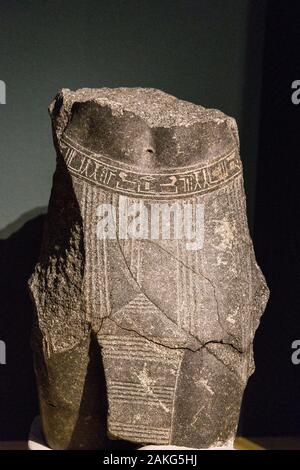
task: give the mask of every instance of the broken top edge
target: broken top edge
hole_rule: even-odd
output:
[[[71,111],[75,103],[93,102],[103,106],[109,106],[112,111],[116,114],[122,114],[126,111],[130,112],[144,119],[150,127],[160,127],[189,126],[199,122],[212,121],[221,122],[234,120],[219,110],[207,108],[178,98],[165,92],[155,88],[127,87],[121,87],[117,88],[83,88],[73,91],[67,88],[63,88],[57,95],[54,100],[50,105],[49,109],[52,119],[55,117],[53,111],[57,109],[56,105],[58,101],[64,105],[59,109],[68,115]]]

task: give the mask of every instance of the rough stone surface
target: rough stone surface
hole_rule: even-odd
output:
[[[268,289],[256,262],[247,222],[237,126],[235,120],[220,112],[185,102],[155,89],[121,88],[71,91],[66,88],[60,92],[50,107],[57,161],[40,259],[29,284],[36,311],[36,320],[33,331],[33,344],[44,433],[48,444],[54,449],[111,447],[151,445],[171,445],[195,448],[206,448],[231,445],[234,440],[244,388],[253,370],[252,341],[268,297]],[[188,250],[185,239],[172,239],[98,239],[99,205],[108,203],[117,210],[125,196],[130,203],[177,203],[181,207],[189,204],[195,209],[200,203],[204,208],[204,244],[200,250]]]

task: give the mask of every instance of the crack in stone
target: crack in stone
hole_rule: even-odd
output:
[[[157,308],[160,313],[164,316],[180,330],[181,330],[186,334],[187,334],[191,337],[197,341],[198,341],[198,338],[194,335],[178,325],[175,321],[170,318],[153,300],[149,298],[145,292],[143,291],[142,287],[138,282],[134,276],[128,264],[124,253],[121,246],[118,236],[116,238],[117,244],[118,242],[119,249],[129,273],[132,278],[137,285],[143,295]],[[113,312],[112,312],[106,317],[111,317],[110,316]]]
[[[202,276],[211,286],[213,290],[213,295],[215,300],[217,312],[218,322],[220,326],[224,333],[225,333],[232,338],[235,339],[233,335],[229,332],[227,331],[222,322],[220,316],[219,307],[219,303],[217,297],[216,288],[213,282],[209,278],[199,271],[194,270],[193,268],[185,263],[181,260],[177,258],[174,254],[170,252],[159,244],[155,243],[151,240],[146,240],[150,243],[159,248],[170,256],[175,260],[193,273],[198,276]]]
[[[128,264],[117,234],[116,239],[122,257],[130,275],[139,288],[143,294],[166,318],[180,329],[186,334],[187,334],[197,342],[201,344],[200,348],[193,349],[187,347],[179,348],[167,346],[162,344],[158,342],[155,344],[166,347],[170,349],[177,349],[188,350],[195,352],[204,348],[208,349],[209,352],[227,368],[226,364],[225,364],[214,354],[206,347],[210,344],[219,344],[231,347],[234,350],[240,354],[246,353],[233,344],[222,340],[210,340],[202,344],[196,336],[189,332],[185,331],[185,329],[178,326],[176,322],[168,317],[168,315],[145,294],[142,289],[140,285],[135,278]],[[217,313],[220,325],[223,330],[226,333],[234,339],[233,335],[227,332],[224,328],[220,322],[219,315],[219,308],[218,301],[216,295],[215,287],[211,280],[201,273],[196,271],[192,270],[196,275],[200,275],[209,282],[212,287],[214,292],[217,309]],[[122,326],[115,320],[110,316],[114,313],[115,314],[118,312],[109,312],[111,313],[103,318],[108,318],[121,328],[130,332],[133,332],[149,341],[155,342],[154,340],[150,340],[145,336],[136,331],[131,329],[127,329],[123,326]],[[160,248],[175,259],[176,261],[180,262],[189,269],[191,269],[190,267],[185,265],[182,261],[177,259],[174,255],[167,250],[161,247],[155,243],[151,242],[152,243]]]
[[[244,354],[246,351],[241,350],[235,346],[222,340],[210,340],[202,344],[197,338],[197,342],[201,344],[199,348],[194,348],[186,346],[173,346],[167,345],[155,340],[151,339],[145,335],[142,334],[136,330],[131,328],[127,328],[120,324],[114,319],[110,317],[107,317],[117,326],[125,331],[132,332],[152,343],[156,345],[164,347],[171,350],[188,350],[192,352],[197,352],[211,344],[217,344],[231,347],[233,349],[240,354]]]
[[[117,326],[125,331],[137,334],[139,336],[156,345],[164,347],[170,350],[178,350],[185,351],[187,350],[193,352],[201,351],[204,348],[219,362],[234,375],[239,382],[241,381],[241,377],[237,373],[236,371],[231,368],[216,355],[209,347],[209,345],[214,344],[222,345],[224,346],[228,346],[238,353],[238,354],[242,355],[247,353],[247,351],[243,351],[234,346],[230,343],[227,343],[223,341],[213,340],[208,341],[202,344],[199,348],[193,349],[189,347],[173,347],[168,345],[162,344],[157,341],[150,339],[146,336],[133,329],[127,328],[121,325],[116,321],[112,318],[109,319]]]

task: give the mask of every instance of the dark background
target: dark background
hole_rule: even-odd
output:
[[[0,339],[7,343],[7,365],[0,365],[0,440],[25,439],[32,419],[38,409],[29,343],[32,311],[26,288],[26,282],[37,260],[42,231],[43,217],[49,196],[55,163],[47,106],[60,88],[133,86],[156,87],[182,98],[209,107],[218,108],[237,119],[240,131],[241,151],[244,168],[249,220],[258,260],[271,290],[271,298],[255,340],[256,371],[246,389],[239,432],[245,435],[279,436],[300,435],[300,368],[291,363],[291,342],[300,338],[299,198],[298,119],[300,108],[291,103],[291,83],[300,78],[300,66],[297,49],[300,39],[300,2],[267,0],[109,0],[69,1],[0,0],[0,80],[5,80],[7,88],[7,105],[0,105]]]

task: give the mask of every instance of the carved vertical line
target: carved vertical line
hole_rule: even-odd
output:
[[[171,422],[169,438],[169,444],[173,443],[172,442],[172,439],[174,424],[175,407],[176,403],[176,395],[178,384],[179,377],[183,360],[184,356],[184,352],[183,354],[182,352],[180,360],[178,362],[177,368],[175,381],[173,398],[172,407]]]
[[[182,263],[178,263],[179,267],[179,284],[180,304],[180,320],[179,325],[181,328],[184,327],[185,304],[184,285],[184,278],[183,271],[184,267]],[[179,240],[178,259],[182,261],[182,245],[181,247],[182,242],[180,241]]]
[[[195,307],[194,316],[194,330],[192,334],[197,336],[197,334],[199,330],[199,322],[200,318],[201,310],[199,303],[199,298],[198,293],[195,282],[193,286],[194,290]],[[199,250],[197,250],[195,254],[195,264],[194,268],[195,272],[197,272],[199,268],[199,264],[203,261],[201,257],[201,262],[199,263]],[[202,271],[202,265],[201,267],[201,273]],[[205,283],[203,283],[204,285],[205,287]]]
[[[188,269],[188,295],[189,293],[188,300],[188,309],[187,307],[188,313],[188,329],[189,333],[192,333],[193,329],[193,324],[194,306],[193,285],[193,276],[192,269]],[[187,250],[187,261],[189,267],[191,265],[192,257],[191,252]]]
[[[191,292],[192,304],[191,325],[191,329],[190,331],[192,335],[197,334],[198,330],[198,311],[197,298],[196,279],[193,273],[198,271],[198,249],[191,252],[190,259],[191,257],[191,286],[192,294]],[[193,218],[195,225],[196,229],[196,217],[197,215],[196,206],[198,203],[198,197],[193,202]],[[197,233],[196,231],[195,229],[195,233]]]
[[[205,300],[207,297],[207,282],[203,277],[202,279],[201,285],[201,289],[200,306],[199,304],[199,300],[198,303],[199,313],[197,309],[197,320],[196,327],[198,332],[200,327],[201,323],[201,319],[200,316],[202,312],[201,311],[201,299],[204,305],[206,304]],[[198,272],[202,273],[206,272],[206,268],[204,271],[203,254],[197,250],[196,255],[196,272]],[[205,234],[204,232],[204,236],[205,238]],[[205,231],[205,226],[204,229]]]
[[[99,302],[96,303],[99,305],[99,311],[95,312],[95,317],[99,322],[99,319],[105,317],[105,308],[103,298],[104,298],[103,291],[103,258],[101,250],[102,244],[97,236],[97,223],[98,219],[97,214],[97,207],[105,201],[105,197],[102,192],[103,191],[99,191],[95,194],[97,194],[97,201],[95,207],[95,224],[94,231],[95,229],[96,248],[95,253],[96,257],[95,264],[96,266],[97,290],[95,294],[99,293]],[[102,311],[104,307],[104,312]]]
[[[108,262],[109,264],[108,258],[107,241],[104,236],[103,239],[103,246],[104,266],[104,274],[105,292],[105,296],[106,310],[108,315],[109,315],[111,311],[110,306],[109,287],[108,271]],[[112,197],[108,198],[108,202],[112,203]]]
[[[196,303],[196,298],[195,285],[196,279],[194,279],[193,271],[197,272],[198,267],[194,265],[198,250],[195,251],[189,251],[189,260],[191,268],[189,271],[190,273],[190,300],[191,298],[190,307],[191,307],[190,312],[190,332],[192,335],[195,330]],[[192,220],[195,229],[195,233],[197,233],[196,228],[196,214],[197,216],[196,206],[198,199],[196,198],[191,201],[192,205]]]
[[[187,290],[188,286],[187,271],[186,265],[188,264],[187,255],[187,251],[184,246],[183,243],[185,242],[182,242],[182,246],[183,264],[183,284],[184,300],[184,304],[185,308],[184,309],[183,328],[189,331],[189,326],[188,307],[188,301]]]
[[[89,188],[90,199],[88,208],[88,226],[87,228],[89,236],[89,276],[90,296],[91,300],[90,305],[91,309],[90,314],[90,321],[92,322],[94,318],[94,312],[95,308],[94,305],[95,301],[94,290],[94,243],[93,222],[94,204],[94,187],[91,185]]]
[[[180,263],[177,261],[176,268],[176,288],[177,302],[177,306],[176,321],[178,325],[179,327],[181,322],[180,316],[181,314],[180,301],[180,294],[181,290],[180,279]],[[181,240],[177,239],[176,244],[176,254],[177,260],[179,259],[179,245],[180,241]]]
[[[84,183],[84,230],[85,242],[84,240],[85,248],[85,280],[86,302],[86,306],[87,320],[91,319],[91,299],[90,270],[90,254],[89,256],[90,248],[90,244],[89,221],[90,197],[90,186],[86,183]]]
[[[135,258],[136,270],[136,280],[139,285],[140,281],[140,255],[141,255],[140,251],[141,245],[141,241],[137,239],[136,241],[135,239],[136,256],[135,254],[136,260]],[[138,204],[138,202],[136,202],[136,211],[141,210],[141,201],[142,203],[141,199]],[[141,222],[141,214],[139,213],[140,220]]]
[[[140,285],[141,281],[141,269],[140,271],[141,265],[140,267],[141,261],[141,241],[137,240],[136,243],[137,256],[136,263],[136,280],[139,285]]]
[[[114,201],[114,205],[116,212],[116,236],[119,244],[123,252],[125,259],[126,257],[126,247],[125,240],[120,238],[119,235],[120,219],[119,220],[120,196],[117,194],[115,194],[113,201]]]
[[[103,245],[101,240],[97,236],[97,289],[99,293],[98,295],[99,299],[98,306],[99,304],[99,316],[101,320],[106,314],[105,288],[104,281],[104,272],[103,265],[104,267],[103,252]],[[106,204],[106,194],[102,190],[98,193],[97,208],[101,204]],[[98,222],[98,217],[97,220]]]
[[[92,314],[91,321],[95,321],[96,308],[95,310],[96,297],[96,293],[95,278],[96,280],[95,270],[97,270],[97,266],[95,262],[95,254],[96,250],[95,249],[96,236],[95,225],[96,217],[95,210],[96,212],[95,201],[95,193],[96,189],[92,184],[91,189],[90,214],[89,221],[90,249],[90,266],[91,280],[92,306]]]
[[[135,272],[134,269],[134,246],[133,237],[131,236],[129,236],[130,254],[130,270],[133,274],[133,276]],[[130,200],[128,201],[131,206],[132,202],[132,201]],[[128,222],[128,219],[127,220]]]

